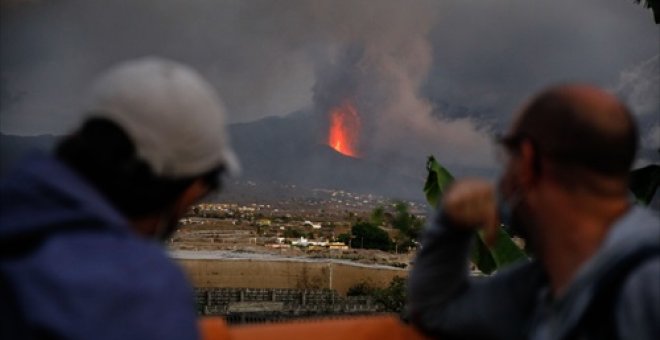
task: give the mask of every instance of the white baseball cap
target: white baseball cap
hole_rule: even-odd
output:
[[[112,68],[97,79],[92,89],[90,104],[87,109],[87,118],[98,117],[109,119],[121,127],[128,135],[135,145],[139,157],[148,163],[156,175],[173,178],[191,177],[210,171],[219,166],[223,166],[232,174],[238,174],[240,167],[238,161],[230,146],[225,125],[225,109],[213,88],[202,76],[188,66],[172,61],[154,57],[146,57],[140,59],[124,62]]]

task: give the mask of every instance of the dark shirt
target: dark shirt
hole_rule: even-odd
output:
[[[611,227],[606,239],[596,254],[582,266],[567,288],[565,294],[556,300],[548,295],[548,283],[542,266],[536,261],[515,264],[491,276],[485,277],[471,277],[468,272],[468,252],[474,233],[457,230],[448,225],[442,218],[437,218],[426,232],[422,248],[417,257],[409,281],[409,298],[412,321],[426,333],[445,339],[461,338],[466,339],[530,339],[541,340],[566,338],[580,323],[601,281],[623,260],[640,249],[660,247],[660,218],[649,210],[639,207],[634,207]],[[615,334],[612,338],[631,339],[657,339],[660,331],[660,255],[649,258],[634,268],[623,281],[617,300],[612,303]]]
[[[94,339],[198,339],[198,334],[192,290],[180,269],[166,255],[160,245],[135,233],[126,220],[89,184],[69,168],[52,157],[37,155],[28,159],[0,182],[0,244],[6,245],[4,251],[0,249],[0,274],[3,280],[1,296],[9,296],[14,301],[9,308],[7,304],[0,310],[11,315],[0,315],[19,321],[11,324],[2,323],[4,328],[0,334],[27,334],[36,338]]]

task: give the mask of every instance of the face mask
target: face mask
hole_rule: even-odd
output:
[[[497,198],[497,206],[500,223],[506,228],[510,228],[512,224],[513,220],[513,214],[511,205],[504,199],[503,199],[501,194]]]
[[[520,196],[516,193],[509,195],[508,199],[504,198],[504,195],[498,190],[497,199],[497,206],[500,222],[508,232],[519,235],[524,237],[526,233],[525,229],[522,225],[520,218],[516,214],[516,210],[519,206],[521,201]]]

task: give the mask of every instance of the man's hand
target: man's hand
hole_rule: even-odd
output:
[[[479,179],[457,180],[449,189],[442,199],[442,211],[446,218],[451,222],[454,227],[465,230],[476,230],[483,229],[485,242],[489,247],[493,245],[496,239],[499,222],[499,218],[497,214],[497,209],[494,186],[490,183]]]

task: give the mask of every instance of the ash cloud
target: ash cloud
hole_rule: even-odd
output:
[[[491,166],[488,147],[490,130],[502,130],[517,106],[531,94],[552,83],[571,81],[589,82],[616,89],[622,70],[630,70],[657,54],[657,30],[647,9],[622,0],[482,1],[326,1],[152,0],[80,1],[43,1],[2,11],[0,63],[0,130],[8,134],[64,133],[75,122],[80,99],[96,73],[121,60],[154,53],[191,64],[209,78],[224,99],[232,122],[244,122],[299,110],[311,112],[321,123],[329,108],[348,96],[353,96],[364,122],[362,145],[365,156],[382,163],[412,163],[417,170],[427,154],[434,153],[443,162],[457,164],[457,168],[482,168]],[[644,100],[646,91],[630,96]]]
[[[639,128],[640,138],[640,148],[637,162],[637,166],[641,166],[650,163],[658,163],[660,160],[660,54],[655,56],[638,64],[626,69],[621,72],[618,85],[613,90],[617,95],[623,99],[636,116]]]
[[[132,1],[128,0],[106,1],[42,1],[35,5],[27,5],[2,11],[2,29],[0,33],[2,73],[2,131],[21,134],[49,133],[63,133],[71,127],[89,83],[98,72],[122,60],[148,55],[159,55],[191,64],[208,78],[214,84],[225,100],[233,121],[247,121],[270,115],[284,115],[309,103],[309,88],[313,81],[311,65],[308,59],[288,36],[275,39],[250,25],[259,19],[243,1],[225,1],[199,0],[187,1],[165,0]],[[261,18],[266,21],[270,13],[261,13]]]
[[[620,77],[619,83],[617,87],[614,91],[625,100],[631,109],[639,116],[647,116],[660,113],[660,55],[656,55],[651,58],[622,71]]]
[[[430,45],[423,39],[400,41],[387,41],[385,45],[369,44],[351,45],[332,62],[322,65],[317,74],[317,82],[314,87],[314,101],[317,115],[324,117],[334,107],[348,99],[355,105],[361,117],[362,127],[359,147],[361,156],[385,164],[394,164],[403,170],[410,166],[410,176],[420,169],[426,155],[433,154],[447,164],[473,168],[485,168],[491,165],[488,131],[482,131],[468,118],[449,120],[431,116],[432,108],[431,103],[420,95],[420,88],[431,63]],[[399,53],[394,46],[404,49],[406,53]],[[412,36],[424,37],[423,33]]]
[[[489,141],[485,132],[479,131],[469,119],[449,120],[439,120],[431,115],[432,105],[420,92],[433,62],[432,47],[427,37],[437,19],[437,13],[430,2],[416,2],[403,12],[399,1],[383,1],[375,11],[371,1],[324,8],[314,8],[321,17],[332,8],[337,17],[345,19],[326,28],[331,46],[336,46],[333,52],[316,63],[316,82],[313,88],[314,109],[317,115],[324,117],[334,107],[349,99],[354,102],[361,117],[362,133],[359,146],[363,157],[382,163],[395,164],[403,169],[407,165],[420,169],[427,155],[434,154],[449,164],[460,164],[467,167],[490,167]]]

